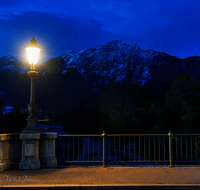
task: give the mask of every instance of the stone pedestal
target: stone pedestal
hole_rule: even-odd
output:
[[[57,167],[57,161],[55,155],[55,141],[57,137],[57,133],[43,133],[41,134],[40,145],[40,151],[39,149],[40,155],[41,167],[44,168],[53,168]]]
[[[39,140],[41,136],[41,134],[39,133],[22,133],[20,134],[20,138],[22,141],[22,158],[20,163],[19,164],[19,169],[40,169],[41,166],[39,158]]]

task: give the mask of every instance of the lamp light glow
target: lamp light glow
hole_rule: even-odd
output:
[[[29,47],[31,48],[26,48],[28,58],[29,62],[29,63],[33,63],[36,64],[37,63],[40,51],[41,50],[37,48],[33,48]]]
[[[39,54],[41,49],[40,47],[36,45],[36,41],[33,36],[33,39],[30,40],[30,45],[25,48],[27,52],[28,59],[30,64],[32,64],[32,70],[34,70],[33,64],[36,64],[38,60]]]

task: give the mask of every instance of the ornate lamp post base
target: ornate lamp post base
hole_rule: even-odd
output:
[[[41,133],[41,130],[38,126],[37,128],[37,124],[38,118],[37,117],[35,118],[28,118],[26,119],[27,123],[26,129],[25,127],[22,132],[23,133]]]

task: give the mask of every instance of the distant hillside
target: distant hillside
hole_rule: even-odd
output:
[[[103,45],[87,49],[81,52],[69,51],[62,55],[55,57],[44,63],[43,63],[36,67],[40,74],[36,79],[36,102],[38,105],[38,109],[53,110],[57,110],[61,109],[74,100],[80,99],[86,97],[90,99],[98,95],[105,86],[109,85],[113,82],[122,82],[133,83],[137,82],[141,85],[148,84],[157,95],[162,95],[165,89],[172,81],[174,76],[180,75],[185,72],[189,72],[194,77],[200,80],[199,70],[200,68],[200,57],[196,56],[182,59],[160,52],[153,50],[143,50],[136,44],[128,44],[121,42],[123,41],[116,40]],[[0,58],[0,99],[4,99],[6,105],[15,106],[19,106],[25,108],[29,102],[30,80],[26,73],[29,69],[30,65],[22,62],[9,55]]]

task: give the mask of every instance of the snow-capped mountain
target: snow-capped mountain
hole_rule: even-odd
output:
[[[3,71],[9,71],[10,73],[17,72],[21,74],[26,72],[27,70],[27,65],[26,67],[25,63],[22,62],[14,57],[10,55],[2,57],[0,59],[0,72]]]
[[[93,73],[97,76],[101,76],[105,77],[104,83],[108,84],[110,81],[117,81],[115,82],[122,81],[131,71],[132,75],[133,82],[136,76],[137,76],[138,72],[142,72],[141,77],[142,82],[145,83],[148,79],[149,75],[148,70],[148,65],[146,64],[148,60],[152,59],[156,56],[163,56],[162,54],[151,50],[147,51],[141,50],[137,44],[131,45],[116,40],[108,43],[105,45],[99,46],[95,48],[91,48],[86,50],[77,58],[76,63],[79,73],[80,71],[86,79],[88,75]]]
[[[190,74],[200,80],[199,69],[200,71],[200,57],[196,56],[182,59],[160,52],[153,50],[143,50],[136,44],[128,44],[118,40],[116,40],[103,45],[101,45],[78,52],[73,51],[69,51],[57,57],[52,58],[48,61],[36,66],[36,70],[40,73],[36,80],[36,100],[40,107],[48,107],[60,109],[60,106],[73,98],[87,96],[93,96],[104,85],[108,85],[114,82],[120,82],[124,81],[129,83],[133,83],[137,82],[141,85],[147,84],[161,91],[163,87],[173,81],[173,77],[181,74],[184,72],[190,72]],[[10,55],[0,58],[0,99],[4,99],[10,105],[18,104],[18,106],[26,105],[29,101],[29,93],[30,79],[28,78],[26,73],[31,65],[21,62]],[[51,97],[57,97],[57,101],[52,101]]]
[[[51,62],[55,62],[60,65],[60,72],[65,73],[68,69],[72,68],[76,68],[86,81],[90,76],[99,77],[99,81],[93,81],[93,82],[109,84],[113,80],[117,82],[122,80],[126,78],[131,78],[132,83],[139,80],[142,85],[150,78],[149,67],[153,60],[155,65],[162,64],[158,61],[164,56],[164,53],[151,50],[143,50],[136,44],[131,45],[122,42],[122,41],[117,40],[108,43],[105,45],[101,45],[93,48],[89,48],[85,50],[80,52],[70,51],[49,61]],[[44,74],[50,70],[48,63],[47,62],[47,69],[42,73]]]

